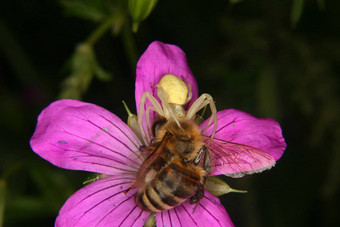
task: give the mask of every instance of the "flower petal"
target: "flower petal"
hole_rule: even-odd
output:
[[[74,100],[61,100],[53,103],[43,110],[39,116],[37,126],[30,142],[32,148],[38,155],[59,167],[70,169],[90,171],[110,175],[118,173],[136,172],[142,161],[140,156],[137,152],[141,144],[137,137],[127,125],[116,116],[108,111],[96,105]]]
[[[131,184],[133,180],[133,176],[128,177],[124,176],[115,176],[101,179],[81,189],[71,196],[62,207],[56,220],[55,227],[96,226],[143,226],[149,214],[148,212],[141,210],[135,202],[134,195],[137,189],[132,189],[129,193],[125,194],[124,192]]]
[[[218,198],[214,196],[205,190],[204,196],[198,204],[191,204],[188,202],[186,202],[169,210],[160,213],[156,213],[156,220],[157,226],[174,226],[178,227],[183,226],[214,226],[229,227],[234,226],[227,213],[225,209],[220,202]],[[193,209],[197,205],[196,210]]]
[[[217,114],[218,121],[218,125],[214,139],[215,138],[222,140],[245,145],[253,147],[261,150],[266,152],[272,156],[277,161],[282,155],[286,147],[285,141],[282,135],[281,127],[277,122],[272,119],[260,119],[253,116],[247,113],[238,110],[232,109],[226,109],[228,110],[219,111]],[[211,135],[214,126],[212,123],[208,128],[204,134],[207,135]],[[208,119],[200,125],[200,129],[204,130],[208,122]]]
[[[191,85],[192,93],[192,101],[196,100],[198,96],[198,90],[197,83],[189,67],[185,54],[178,46],[164,43],[158,41],[154,41],[149,45],[147,49],[140,58],[137,64],[136,77],[135,95],[137,107],[137,112],[139,108],[140,98],[143,93],[147,91],[156,97],[157,96],[155,87],[159,82],[162,77],[167,74],[172,74],[184,79]]]
[[[191,83],[192,98],[188,105],[189,107],[197,99],[198,95],[198,90],[197,83],[189,67],[185,54],[178,46],[174,45],[166,44],[158,41],[154,41],[149,45],[147,49],[140,58],[137,64],[135,90],[135,95],[137,111],[139,113],[140,99],[144,92],[148,92],[152,94],[159,101],[157,94],[157,90],[155,87],[159,82],[162,77],[167,74],[172,74],[185,79],[190,85]],[[151,123],[154,118],[154,113],[150,113],[150,117]],[[149,107],[151,104],[147,99],[145,107]]]

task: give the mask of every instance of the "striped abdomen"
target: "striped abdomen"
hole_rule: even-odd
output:
[[[173,207],[182,203],[187,199],[195,194],[200,184],[202,184],[204,171],[199,167],[192,164],[183,164],[178,160],[175,159],[165,167],[160,170],[158,174],[148,183],[143,187],[139,189],[136,195],[136,202],[143,210],[153,212],[159,212],[163,210],[167,210]]]

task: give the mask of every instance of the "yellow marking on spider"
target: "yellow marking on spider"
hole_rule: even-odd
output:
[[[180,105],[184,105],[186,102],[188,93],[188,89],[186,85],[183,80],[172,74],[168,74],[164,76],[163,76],[158,85],[160,87],[166,92],[167,96],[167,102],[170,103]]]

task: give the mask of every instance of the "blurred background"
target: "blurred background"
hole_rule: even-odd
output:
[[[87,173],[60,169],[42,159],[30,149],[29,140],[34,131],[37,117],[41,110],[54,100],[62,98],[74,98],[102,106],[126,120],[127,116],[121,101],[125,100],[130,108],[135,112],[134,87],[136,61],[152,41],[157,40],[178,45],[185,51],[192,70],[197,79],[200,91],[209,93],[214,97],[218,109],[235,108],[248,112],[256,116],[273,118],[281,124],[288,148],[275,167],[269,171],[236,179],[224,178],[231,187],[248,190],[247,194],[226,194],[220,198],[236,226],[256,227],[269,226],[335,226],[339,224],[340,123],[339,86],[340,60],[340,0],[216,0],[212,1],[182,0],[162,1],[134,0],[67,0],[61,1],[13,0],[2,2],[0,9],[0,197],[0,226],[52,226],[60,208],[69,196],[83,186],[83,182],[91,176]]]

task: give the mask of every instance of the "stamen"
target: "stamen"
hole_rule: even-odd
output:
[[[140,130],[138,123],[138,119],[136,115],[134,114],[132,114],[127,105],[125,102],[126,101],[122,101],[125,108],[128,114],[128,119],[127,123],[129,127],[130,127],[140,140],[141,141],[143,142],[142,136]]]
[[[125,101],[123,100],[122,102],[125,108],[125,109],[127,112],[129,116],[133,115],[129,109]]]

